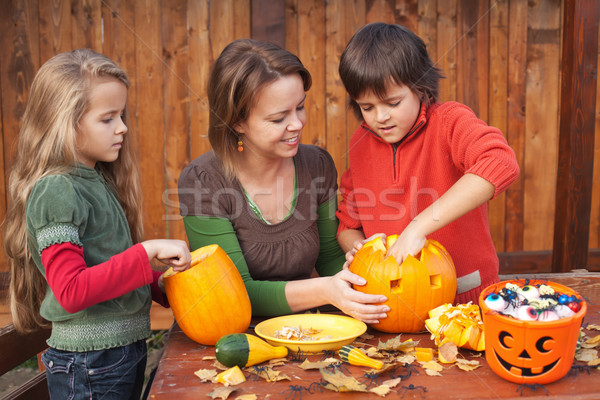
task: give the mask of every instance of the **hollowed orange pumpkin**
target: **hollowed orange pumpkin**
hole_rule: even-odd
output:
[[[393,257],[385,257],[387,249],[398,236],[392,234],[384,245],[382,238],[377,238],[364,245],[355,255],[349,269],[354,273],[364,278],[368,282],[363,286],[354,286],[354,289],[365,293],[385,295],[388,300],[384,303],[392,309],[387,314],[387,318],[381,319],[379,323],[370,325],[375,329],[386,332],[394,333],[407,332],[417,332],[425,329],[425,321],[428,317],[428,311],[445,303],[452,303],[455,297],[457,284],[454,264],[449,254],[439,242],[432,240],[427,240],[418,257],[408,256],[400,266]]]
[[[192,252],[192,266],[187,271],[175,272],[171,268],[164,273],[164,282],[165,290],[176,321],[184,333],[191,339],[199,343],[207,345],[214,345],[223,335],[243,332],[248,329],[251,317],[251,304],[243,281],[237,269],[225,251],[219,245],[209,245]]]

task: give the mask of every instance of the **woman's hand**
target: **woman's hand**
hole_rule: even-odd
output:
[[[388,300],[384,295],[367,294],[357,291],[352,288],[352,284],[361,286],[367,283],[365,279],[345,269],[331,277],[329,296],[330,294],[329,303],[335,306],[346,314],[367,323],[378,323],[379,320],[387,317],[387,313],[391,309],[386,305],[379,304]]]
[[[381,237],[385,241],[387,236],[383,233],[377,233],[365,239],[355,241],[352,248],[345,254],[346,261],[343,266],[344,270],[348,268],[354,258],[355,253],[362,248],[364,244],[376,238],[377,237]]]
[[[179,272],[190,268],[191,258],[190,252],[185,241],[164,239],[156,239],[141,242],[145,249],[151,262],[155,259],[173,268],[173,270]]]

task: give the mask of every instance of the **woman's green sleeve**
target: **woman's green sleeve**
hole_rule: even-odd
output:
[[[291,310],[285,296],[285,289],[286,281],[261,281],[253,280],[250,273],[231,222],[227,219],[207,216],[184,216],[183,220],[190,247],[193,250],[212,244],[218,244],[231,258],[241,275],[251,300],[253,315],[258,316],[269,316],[289,314]]]
[[[334,275],[341,270],[345,261],[345,255],[338,243],[336,236],[337,235],[338,223],[335,213],[337,206],[337,199],[335,196],[327,202],[322,204],[317,210],[318,214],[317,224],[320,242],[320,252],[317,261],[316,269],[320,276],[330,276]]]

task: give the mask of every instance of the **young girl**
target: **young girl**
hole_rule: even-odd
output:
[[[386,316],[387,306],[374,304],[386,301],[385,296],[365,294],[352,289],[351,284],[365,284],[364,279],[342,268],[345,258],[336,240],[337,176],[332,157],[324,150],[316,146],[299,144],[307,117],[305,107],[306,92],[311,86],[311,76],[295,55],[273,44],[241,38],[229,44],[215,62],[209,81],[208,96],[211,111],[208,134],[213,150],[200,156],[183,170],[179,179],[179,200],[187,235],[192,250],[216,242],[228,253],[243,277],[252,305],[254,315],[282,315],[331,304],[346,313],[366,322],[374,322]],[[319,277],[311,276],[316,267]]]
[[[139,243],[142,237],[140,193],[133,148],[127,139],[125,121],[128,81],[125,73],[109,58],[88,50],[76,50],[57,55],[43,65],[33,81],[19,136],[17,157],[10,176],[10,207],[6,217],[5,244],[11,271],[10,293],[13,323],[18,331],[26,332],[51,323],[52,332],[48,342],[50,347],[41,357],[46,367],[50,396],[54,399],[139,399],[143,383],[146,360],[145,340],[150,334],[149,311],[152,299],[166,306],[166,301],[158,285],[162,273],[151,270],[151,261],[158,260],[171,265],[177,270],[188,269],[191,258],[185,241],[151,240]]]
[[[341,179],[342,200],[337,213],[339,220],[338,240],[349,261],[366,238],[378,233],[401,235],[388,252],[400,263],[409,255],[418,255],[428,236],[444,245],[455,262],[458,280],[456,303],[476,302],[480,291],[498,280],[498,260],[489,229],[487,201],[504,191],[518,176],[519,170],[514,153],[499,130],[484,123],[468,107],[455,102],[437,103],[440,72],[433,64],[421,39],[403,26],[381,23],[374,23],[365,26],[354,34],[341,57],[339,71],[355,113],[363,122],[354,133],[349,146],[349,167]]]

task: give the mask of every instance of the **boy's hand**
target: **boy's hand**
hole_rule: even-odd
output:
[[[416,256],[421,251],[424,246],[427,238],[424,236],[411,233],[412,232],[407,229],[406,228],[398,238],[388,250],[386,256],[393,256],[400,266],[408,255]]]

